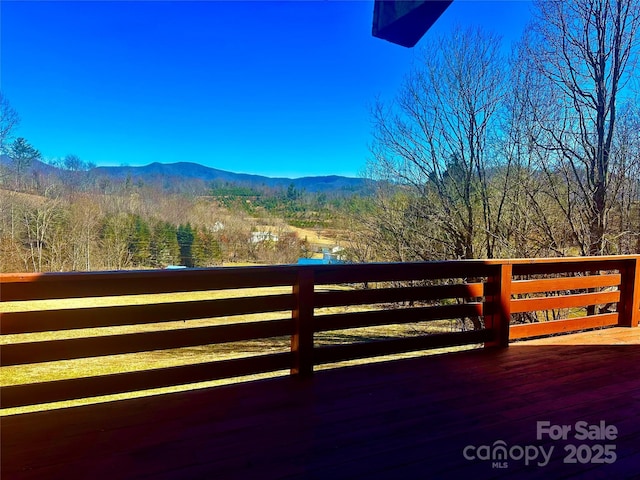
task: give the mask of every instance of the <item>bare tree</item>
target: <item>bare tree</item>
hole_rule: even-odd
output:
[[[132,226],[132,216],[123,212],[106,215],[103,219],[100,235],[100,241],[101,265],[108,270],[122,270],[131,267],[133,262],[132,253],[129,248]]]
[[[502,133],[498,141],[498,155],[503,157],[503,164],[511,179],[511,183],[504,183],[509,190],[506,200],[508,216],[503,216],[500,223],[502,239],[506,239],[508,248],[502,250],[506,256],[526,257],[568,255],[576,243],[566,222],[568,216],[563,214],[565,203],[559,189],[553,187],[557,184],[567,185],[559,176],[547,175],[539,167],[551,155],[546,150],[540,149],[536,141],[541,135],[542,129],[537,119],[554,116],[554,106],[547,101],[547,93],[540,85],[546,80],[536,69],[530,68],[529,47],[526,35],[524,41],[515,45],[509,64],[509,88],[504,102],[499,129]]]
[[[61,205],[61,200],[54,188],[49,188],[46,193],[44,198],[34,207],[30,208],[24,208],[22,214],[22,219],[24,227],[24,233],[23,244],[27,247],[28,255],[28,262],[30,267],[35,272],[40,272],[44,271],[47,260],[47,256],[49,252],[53,234],[63,215]]]
[[[91,195],[85,194],[70,197],[69,214],[69,230],[67,234],[69,246],[69,262],[71,270],[84,270],[89,271],[95,268],[97,263],[97,253],[99,242],[99,230],[102,213],[99,205]]]
[[[371,168],[374,178],[385,181],[384,186],[398,186],[395,194],[382,196],[380,206],[387,224],[380,227],[399,245],[414,250],[410,255],[420,258],[431,257],[439,252],[446,257],[471,258],[478,256],[493,257],[500,245],[500,223],[511,180],[511,172],[506,168],[497,186],[492,184],[496,172],[503,167],[492,150],[493,134],[497,132],[497,118],[505,93],[505,63],[500,48],[500,39],[494,35],[472,28],[464,30],[457,28],[449,35],[428,43],[422,55],[422,63],[412,71],[395,103],[389,107],[378,103],[373,111],[375,126]],[[395,217],[401,220],[398,225],[389,224]]]
[[[545,108],[538,109],[537,130],[533,138],[536,143],[538,164],[546,176],[549,194],[561,208],[582,255],[600,255],[611,250],[607,236],[612,205],[621,185],[619,181],[624,178],[622,149],[616,149],[620,108],[624,98],[631,93],[624,88],[631,77],[637,53],[637,33],[640,22],[640,4],[635,0],[575,0],[570,2],[537,0],[537,17],[531,26],[526,58],[539,75],[538,99],[545,102]]]
[[[8,153],[7,149],[14,130],[20,122],[19,116],[17,112],[10,104],[7,98],[0,91],[0,154],[4,154]]]
[[[628,105],[623,109],[622,114],[617,126],[617,142],[614,146],[614,157],[620,159],[620,164],[617,170],[615,181],[618,187],[611,213],[610,242],[616,253],[628,254],[633,253],[640,253],[640,111],[637,106]]]

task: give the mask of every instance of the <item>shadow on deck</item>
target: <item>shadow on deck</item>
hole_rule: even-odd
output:
[[[1,418],[3,479],[42,478],[264,479],[287,478],[321,479],[460,478],[637,478],[640,453],[640,336],[637,329],[614,329],[562,337],[539,346],[540,341],[513,343],[509,349],[470,351],[316,372],[310,381],[287,377],[195,391]],[[571,426],[566,439],[537,438],[538,421]],[[464,457],[483,456],[483,444],[493,448],[500,439],[507,445],[507,459],[469,460]],[[581,423],[591,426],[609,425],[609,439],[579,439]],[[550,456],[546,465],[540,449]],[[517,458],[528,452],[530,459]],[[577,463],[564,463],[574,457]],[[574,445],[577,455],[570,455]]]

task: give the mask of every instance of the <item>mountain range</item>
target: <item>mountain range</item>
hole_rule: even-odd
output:
[[[201,180],[207,182],[225,183],[255,187],[286,188],[292,184],[298,189],[303,189],[310,192],[345,191],[359,191],[365,189],[369,183],[366,179],[334,175],[326,176],[315,176],[295,178],[265,176],[239,173],[209,167],[196,163],[184,162],[165,164],[156,162],[145,166],[96,167],[90,171],[99,176],[105,176],[122,179],[129,177],[151,181],[159,179],[192,180]]]
[[[109,179],[123,181],[128,178],[134,182],[141,182],[152,185],[162,185],[166,188],[177,187],[181,185],[195,182],[214,185],[234,185],[255,188],[287,189],[292,184],[296,189],[314,193],[340,193],[347,194],[364,193],[370,191],[371,181],[363,178],[348,177],[335,175],[302,177],[298,178],[274,177],[239,173],[208,167],[197,163],[183,162],[165,164],[155,162],[144,166],[104,166],[94,167],[80,173],[91,179]],[[69,172],[63,168],[40,161],[34,160],[29,170],[41,174],[58,176],[63,182]],[[12,169],[12,160],[6,156],[0,156],[0,165]]]

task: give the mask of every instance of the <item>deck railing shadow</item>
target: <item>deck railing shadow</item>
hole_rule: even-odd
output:
[[[310,377],[316,366],[349,360],[460,346],[506,348],[512,340],[616,325],[635,328],[640,316],[640,256],[602,257],[511,260],[470,260],[412,263],[246,267],[164,271],[108,272],[0,275],[0,356],[2,368],[78,359],[94,358],[290,337],[290,346],[280,351],[180,365],[3,386],[0,391],[2,409],[154,389],[284,370],[301,378]],[[425,328],[397,337],[333,344],[317,340],[327,333],[396,325],[440,325],[444,321],[459,322],[458,331]],[[36,300],[90,299],[142,295],[174,294],[178,292],[200,292],[197,298],[108,304],[40,306]],[[226,318],[267,313],[270,318],[230,323]],[[139,330],[112,334],[112,327],[131,327]],[[239,290],[258,293],[235,296],[228,293]],[[540,312],[552,312],[549,322]]]

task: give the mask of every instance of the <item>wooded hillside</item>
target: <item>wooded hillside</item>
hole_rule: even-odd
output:
[[[246,263],[295,263],[299,258],[312,255],[317,248],[301,233],[303,228],[318,230],[336,225],[339,212],[349,200],[342,191],[312,193],[297,189],[292,182],[285,188],[244,185],[229,182],[157,177],[147,186],[142,178],[97,176],[91,169],[69,169],[36,161],[20,169],[7,160],[0,166],[0,250],[2,271],[51,271],[114,270],[138,268],[162,268],[172,265],[207,267],[229,262]]]

